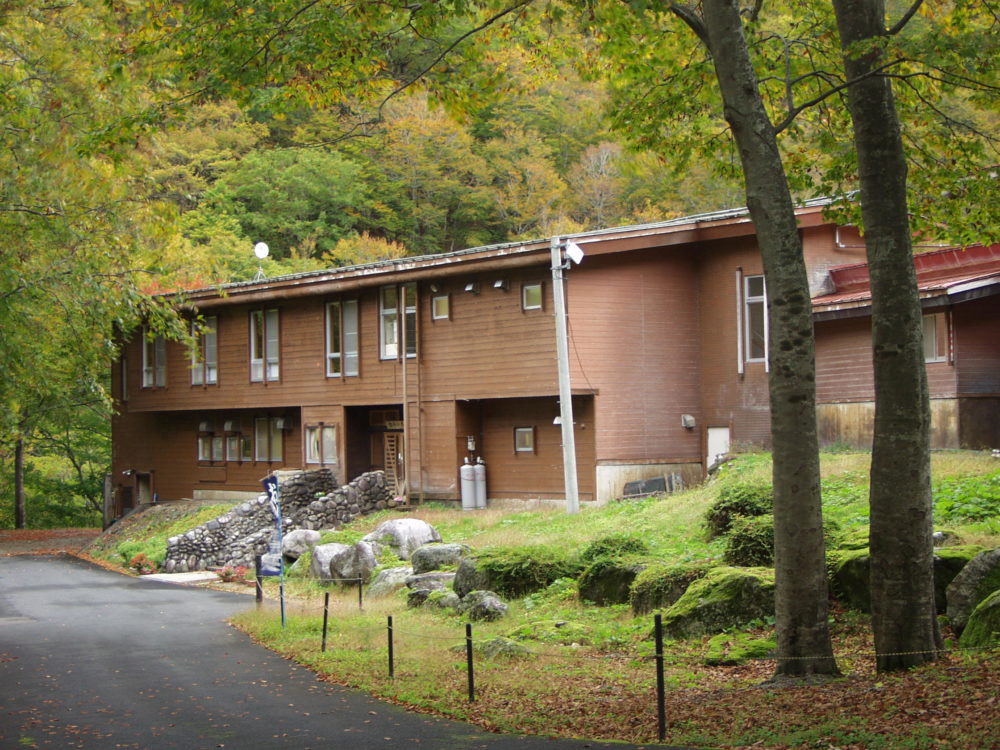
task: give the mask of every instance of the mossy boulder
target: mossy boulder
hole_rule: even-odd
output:
[[[1000,590],[996,590],[977,605],[969,617],[959,640],[959,645],[964,648],[980,648],[995,647],[1000,645]]]
[[[478,590],[470,592],[463,597],[457,607],[458,611],[473,621],[494,621],[503,617],[508,612],[508,607],[495,592]]]
[[[751,634],[742,632],[716,634],[709,641],[704,661],[705,666],[737,666],[753,659],[765,658],[773,654],[777,647],[776,639],[772,638],[758,638]]]
[[[559,547],[547,545],[521,547],[489,548],[477,552],[475,557],[465,557],[459,565],[454,582],[454,591],[464,597],[470,590],[487,589],[508,597],[518,597],[545,588],[557,579],[567,577],[575,578],[582,570],[580,560]]]
[[[630,534],[611,534],[594,540],[588,544],[580,554],[581,560],[585,563],[590,563],[600,558],[609,557],[633,557],[646,554],[649,550],[646,542],[640,538]]]
[[[830,577],[831,589],[838,600],[846,607],[867,613],[871,611],[870,596],[870,556],[867,549],[859,550],[841,550],[830,553],[828,563],[831,573]],[[934,572],[935,603],[937,612],[944,613],[947,607],[946,591],[948,587],[964,567],[980,552],[982,548],[974,547],[956,547],[936,549],[933,562]]]
[[[771,514],[752,517],[742,516],[734,519],[727,537],[723,558],[726,563],[731,566],[752,567],[760,566],[769,567],[774,565],[774,519]]]
[[[450,543],[428,543],[414,550],[410,558],[415,574],[419,574],[451,568],[457,565],[471,550],[467,545]]]
[[[706,512],[705,519],[709,540],[728,532],[737,517],[753,517],[771,513],[773,509],[773,489],[771,485],[763,482],[734,482],[721,488],[718,497]]]
[[[578,579],[579,598],[603,606],[629,602],[631,588],[637,576],[648,566],[649,563],[637,558],[607,557],[598,557],[583,570]]]
[[[836,534],[833,540],[833,547],[838,550],[867,550],[869,545],[869,535],[870,529],[868,525],[852,525],[851,527]]]
[[[637,575],[630,589],[629,600],[634,615],[639,616],[656,610],[670,607],[682,596],[691,583],[703,577],[712,567],[708,564],[666,564],[661,563],[648,566]]]
[[[993,592],[1000,589],[1000,548],[979,553],[955,576],[948,586],[946,592],[948,619],[957,632],[961,633],[975,607]]]
[[[766,568],[750,568],[718,567],[711,570],[702,578],[691,583],[685,592],[663,615],[664,633],[673,638],[682,639],[717,633],[733,627],[738,627],[751,621],[774,615],[774,571]]]
[[[575,643],[586,645],[590,643],[590,638],[588,630],[585,626],[575,622],[550,619],[531,622],[520,626],[508,633],[508,637],[517,640],[533,640],[548,643],[568,645]]]

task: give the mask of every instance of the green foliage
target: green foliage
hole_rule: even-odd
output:
[[[476,554],[476,568],[485,573],[496,593],[509,597],[517,597],[545,588],[558,579],[577,576],[581,569],[581,563],[558,546],[546,545],[484,549]]]
[[[642,539],[633,535],[622,533],[615,533],[595,539],[580,553],[580,557],[583,562],[590,563],[602,557],[612,557],[628,555],[641,555],[649,552],[649,545]]]
[[[774,517],[769,515],[751,517],[741,516],[735,518],[728,534],[724,558],[725,562],[730,565],[748,567],[760,567],[773,566],[774,558]]]
[[[775,638],[761,638],[750,633],[737,631],[717,634],[709,639],[703,663],[707,666],[736,666],[751,660],[765,658],[773,654],[777,646]]]
[[[939,520],[959,520],[980,521],[1000,517],[1000,471],[996,471],[988,475],[945,479],[935,483],[933,490],[935,517]]]
[[[721,486],[717,499],[709,508],[705,515],[705,521],[710,539],[724,534],[729,531],[737,517],[744,516],[748,517],[759,516],[771,512],[773,505],[773,490],[769,484],[737,481]]]
[[[970,616],[959,640],[960,646],[964,648],[990,648],[1000,645],[1000,589],[994,591],[978,604]]]

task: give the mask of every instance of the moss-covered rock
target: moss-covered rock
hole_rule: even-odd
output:
[[[589,543],[580,554],[581,560],[585,563],[590,563],[600,558],[607,557],[632,557],[645,554],[649,551],[647,543],[640,538],[633,535],[619,533],[600,537]]]
[[[721,488],[717,499],[706,512],[705,519],[709,540],[728,532],[736,517],[750,517],[764,515],[773,511],[773,490],[770,484],[759,482],[734,482]]]
[[[866,548],[854,550],[839,550],[828,553],[827,562],[830,573],[830,582],[831,592],[844,607],[870,613],[870,585],[869,581],[870,557]]]
[[[1000,645],[1000,590],[996,590],[980,602],[969,617],[959,640],[959,645],[964,648],[979,648],[994,647]]]
[[[580,598],[602,606],[625,603],[629,601],[631,587],[636,578],[649,564],[641,559],[606,556],[597,558],[586,567],[578,578],[578,587]]]
[[[765,658],[771,655],[778,648],[775,638],[757,638],[748,633],[736,632],[716,634],[709,641],[704,661],[705,666],[734,666],[742,664],[752,659]]]
[[[461,597],[476,589],[487,589],[508,597],[516,597],[543,589],[558,578],[569,577],[575,578],[582,570],[580,561],[557,546],[539,546],[488,548],[477,552],[474,557],[465,557],[459,565],[454,582],[454,589]]]
[[[738,517],[734,519],[729,532],[723,558],[727,565],[749,567],[763,566],[768,567],[774,564],[774,520],[771,514],[753,517]]]
[[[712,567],[708,564],[668,564],[660,563],[650,565],[637,575],[630,589],[629,600],[634,616],[643,615],[658,609],[664,609],[674,604],[684,593],[692,582],[702,578]]]
[[[935,603],[937,613],[945,613],[947,609],[947,588],[967,564],[983,551],[982,547],[972,545],[935,548],[934,557]]]
[[[568,645],[575,643],[586,645],[590,643],[590,636],[587,628],[577,622],[548,619],[531,622],[520,626],[508,633],[508,637],[518,640],[533,640],[548,643]]]
[[[868,525],[853,525],[848,528],[839,532],[834,536],[832,548],[839,550],[867,550],[869,545],[869,537],[870,529]]]
[[[1000,589],[1000,548],[979,553],[967,563],[951,582],[946,590],[947,614],[952,625],[959,633],[964,628],[969,617],[976,606],[994,591]]]
[[[680,639],[721,632],[726,629],[743,625],[753,620],[774,615],[774,571],[766,568],[748,568],[718,567],[709,571],[706,576],[692,583],[681,597],[663,615],[664,632],[671,637]]]

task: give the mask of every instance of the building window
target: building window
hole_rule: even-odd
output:
[[[433,320],[446,320],[450,318],[450,298],[448,294],[445,294],[432,297],[431,304],[431,316]]]
[[[199,425],[199,429],[197,441],[198,455],[198,461],[203,462],[222,462],[224,459],[224,436],[216,432],[212,423],[210,420],[203,420]]]
[[[254,442],[255,446],[254,457],[256,461],[265,462],[278,462],[283,461],[283,436],[284,418],[263,417],[254,419]]]
[[[541,309],[543,300],[541,283],[527,284],[522,286],[522,310],[528,310]]]
[[[250,313],[250,351],[251,381],[257,382],[268,381],[277,381],[280,375],[279,360],[279,323],[278,310],[274,309],[256,310]]]
[[[358,304],[356,300],[344,300],[328,303],[326,310],[326,358],[327,364],[326,371],[327,377],[355,376],[359,375],[359,347]]]
[[[192,385],[203,385],[218,384],[217,331],[217,317],[209,316],[204,318],[200,327],[192,321],[191,334],[195,341],[195,346],[192,352],[191,367],[191,379]]]
[[[166,386],[166,340],[161,336],[152,336],[147,329],[143,328],[142,335],[142,386],[146,388]]]
[[[942,312],[923,316],[923,346],[925,362],[943,362],[948,360],[948,328],[946,314]]]
[[[516,453],[535,453],[535,427],[515,427],[514,432],[514,447]]]
[[[399,358],[401,337],[405,334],[407,357],[415,357],[417,352],[417,299],[416,284],[410,283],[399,287],[393,286],[381,287],[380,292],[380,358],[386,360]],[[401,330],[400,319],[404,321],[405,331]]]
[[[305,427],[306,457],[306,463],[329,465],[337,463],[337,453],[336,426],[319,424]]]
[[[744,277],[744,348],[746,362],[767,362],[769,327],[766,306],[766,288],[764,276],[759,275]]]

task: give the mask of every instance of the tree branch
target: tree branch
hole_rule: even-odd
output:
[[[916,13],[923,3],[923,0],[916,0],[897,23],[890,29],[886,32],[885,36],[893,36],[899,33],[908,23]]]
[[[706,47],[710,49],[708,33],[703,20],[696,10],[691,6],[681,3],[674,2],[670,4],[668,9],[690,27]]]

